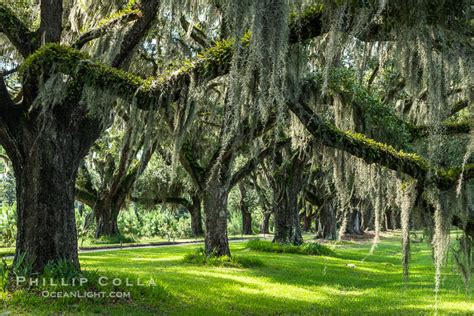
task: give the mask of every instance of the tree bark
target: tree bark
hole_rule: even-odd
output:
[[[205,240],[205,251],[208,256],[230,256],[230,252],[227,234],[227,208],[228,196],[230,188],[230,161],[226,159],[219,165],[219,170],[214,172],[203,195],[204,195],[205,227],[206,227]]]
[[[201,200],[199,196],[198,195],[194,195],[190,198],[192,198],[192,203],[189,208],[189,211],[191,215],[191,224],[192,232],[195,237],[204,235],[204,231],[202,226],[201,207]]]
[[[247,195],[246,189],[244,184],[240,181],[239,186],[239,187],[241,195],[240,206],[242,217],[242,234],[246,235],[250,235],[253,233],[252,230],[252,221],[251,212],[250,212],[246,201]]]
[[[285,165],[281,153],[275,153],[275,164],[281,168],[276,174],[273,185],[273,210],[275,222],[275,230],[273,242],[282,243],[290,243],[295,245],[299,245],[303,243],[299,217],[299,208],[298,197],[302,189],[302,181],[304,161],[297,156],[292,158],[288,165]]]

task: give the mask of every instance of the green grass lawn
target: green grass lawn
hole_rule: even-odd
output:
[[[369,255],[370,243],[345,243],[334,247],[336,255],[331,257],[257,252],[245,249],[245,243],[232,243],[232,251],[236,256],[259,259],[265,263],[262,267],[238,268],[200,266],[183,262],[183,256],[196,250],[196,246],[174,246],[151,249],[136,249],[80,254],[82,268],[112,278],[117,276],[134,280],[139,277],[143,282],[153,278],[157,286],[130,287],[118,286],[116,290],[131,290],[131,299],[62,299],[42,298],[37,294],[21,292],[0,296],[3,301],[0,310],[18,312],[50,313],[54,312],[95,313],[139,315],[148,314],[200,314],[204,315],[225,314],[308,314],[360,315],[375,314],[385,315],[414,314],[434,314],[434,271],[431,260],[431,251],[425,243],[412,244],[411,280],[407,285],[402,282],[401,251],[400,242],[396,235],[382,240],[373,255]],[[439,314],[451,314],[474,315],[474,297],[466,295],[462,279],[454,273],[454,267],[449,263],[445,269],[438,307]]]

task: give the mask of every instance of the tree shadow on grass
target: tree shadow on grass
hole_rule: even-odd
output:
[[[433,313],[433,276],[430,269],[422,266],[416,269],[419,275],[413,277],[409,285],[403,284],[400,264],[395,264],[390,260],[381,260],[385,251],[391,252],[397,246],[389,247],[381,252],[378,260],[360,262],[364,253],[358,253],[359,249],[348,254],[343,252],[335,257],[321,257],[286,254],[260,253],[246,250],[240,245],[232,248],[235,255],[252,257],[265,261],[265,266],[260,268],[244,269],[201,266],[183,263],[181,258],[187,253],[194,251],[194,247],[175,249],[152,249],[102,254],[98,253],[81,255],[87,269],[106,269],[110,271],[120,271],[124,269],[136,276],[151,276],[159,281],[170,294],[171,300],[150,303],[153,308],[161,308],[169,313],[214,314],[274,314],[278,313],[309,314],[394,314]],[[446,305],[440,306],[440,312],[466,313],[466,306],[459,306],[459,299],[452,290],[445,290],[450,297]],[[353,261],[357,265],[354,269],[345,265]]]

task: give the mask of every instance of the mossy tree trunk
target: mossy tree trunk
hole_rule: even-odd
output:
[[[102,174],[104,178],[103,185],[99,188],[95,188],[88,171],[84,166],[81,170],[81,184],[78,188],[76,196],[77,199],[90,206],[93,210],[96,226],[95,238],[106,237],[115,237],[121,234],[118,228],[118,217],[122,208],[125,206],[126,200],[130,195],[136,181],[142,173],[150,160],[152,155],[156,148],[156,142],[152,144],[146,149],[141,144],[135,148],[130,144],[130,137],[125,137],[127,140],[123,144],[119,162],[117,166],[114,165],[113,156],[108,157],[108,165],[111,166],[110,171]],[[141,163],[136,163],[132,165],[133,159],[137,154],[140,149],[142,149]],[[126,132],[128,133],[132,131],[132,127]]]
[[[30,112],[28,116],[20,114],[16,119],[15,125],[3,126],[9,130],[8,134],[2,133],[3,144],[13,162],[17,191],[17,233],[15,263],[25,253],[28,260],[33,262],[33,272],[41,272],[49,261],[66,260],[78,268],[79,264],[77,252],[77,236],[74,211],[75,191],[75,181],[80,161],[85,155],[94,141],[98,138],[101,128],[98,122],[87,118],[84,108],[77,105],[60,105],[51,113],[45,115],[35,111]]]
[[[203,199],[205,215],[205,226],[206,230],[205,235],[205,251],[208,256],[230,256],[230,251],[228,242],[227,227],[227,209],[228,195],[230,190],[231,172],[231,159],[226,159],[219,165],[219,170],[213,172],[203,195],[205,199]]]
[[[401,227],[400,220],[400,212],[393,208],[389,208],[386,212],[385,215],[385,219],[386,229],[389,230],[395,230],[400,228]]]

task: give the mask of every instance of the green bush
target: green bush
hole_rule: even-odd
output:
[[[123,235],[116,235],[114,236],[103,236],[97,239],[93,239],[91,242],[95,244],[113,244],[128,243],[132,243],[138,241],[132,237]]]
[[[188,213],[175,213],[162,208],[158,208],[152,211],[126,209],[121,212],[118,219],[118,225],[121,235],[113,238],[101,239],[93,242],[98,244],[125,243],[134,242],[143,237],[159,237],[166,238],[171,241],[177,238],[188,238],[192,237],[191,223],[191,219]],[[95,222],[85,230],[84,225],[85,215],[80,216],[78,212],[76,212],[78,236],[80,240],[94,240]]]
[[[264,265],[263,261],[255,258],[244,257],[236,256],[206,256],[205,252],[203,248],[198,248],[195,252],[185,255],[183,262],[201,265],[241,268],[243,267],[247,268],[252,267],[260,267]]]
[[[47,279],[62,280],[69,282],[82,276],[82,275],[79,269],[76,268],[72,262],[64,259],[61,260],[48,262],[44,269],[42,276]]]
[[[144,226],[143,227],[144,236],[149,237],[154,237],[158,236],[172,240],[176,238],[186,238],[192,236],[190,216],[189,215],[181,216],[180,217],[168,211],[157,211],[153,212],[146,213],[143,217]]]
[[[16,234],[17,229],[16,220],[16,205],[9,205],[3,204],[0,210],[0,244],[6,246],[10,246],[15,244]]]
[[[258,251],[280,253],[288,253],[310,255],[333,255],[334,253],[332,250],[325,246],[317,243],[305,243],[299,246],[294,245],[290,244],[283,244],[275,243],[268,241],[264,241],[257,239],[253,239],[248,241],[246,245],[247,249]]]

